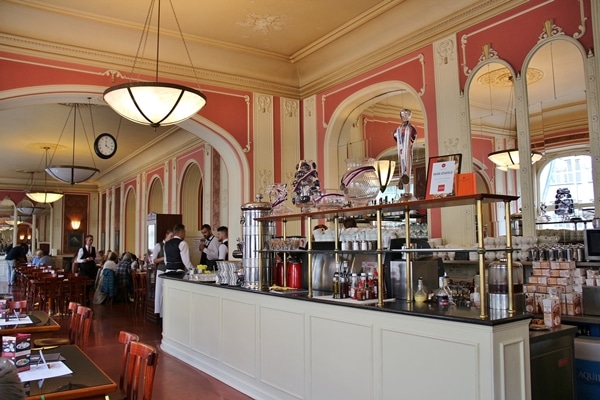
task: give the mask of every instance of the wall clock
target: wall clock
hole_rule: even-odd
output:
[[[112,157],[116,153],[117,149],[117,142],[115,138],[111,134],[107,133],[102,133],[95,139],[94,146],[94,150],[97,156],[103,159],[108,159]]]

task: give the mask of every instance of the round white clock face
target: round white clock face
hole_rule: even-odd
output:
[[[107,159],[111,157],[116,153],[117,147],[117,143],[115,138],[111,134],[105,133],[101,133],[96,139],[94,143],[94,149],[97,156],[103,159]]]

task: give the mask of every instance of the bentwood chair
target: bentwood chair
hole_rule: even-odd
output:
[[[126,395],[125,399],[130,400],[151,400],[156,369],[158,361],[158,353],[155,347],[139,342],[133,341],[129,343],[129,356],[125,381],[126,386]]]

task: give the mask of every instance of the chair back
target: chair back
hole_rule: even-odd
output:
[[[78,315],[77,331],[75,338],[75,344],[84,352],[86,352],[91,324],[93,316],[93,312],[91,308],[83,306],[78,306],[76,314]]]
[[[135,334],[128,332],[124,331],[120,331],[118,339],[119,343],[124,344],[124,349],[122,359],[122,363],[121,374],[119,382],[119,387],[122,392],[126,394],[125,378],[128,364],[129,356],[129,346],[132,341],[139,342],[139,336]]]
[[[8,307],[10,313],[13,313],[14,311],[18,311],[21,313],[26,313],[27,311],[27,300],[23,300],[15,301],[13,300],[9,302]]]
[[[158,361],[158,353],[155,347],[139,342],[133,341],[129,343],[129,356],[126,379],[127,388],[126,395],[126,400],[151,400],[155,374]]]
[[[71,301],[68,305],[68,313],[70,313],[69,330],[69,340],[71,344],[75,344],[79,324],[80,316],[77,312],[78,307],[82,304],[75,302]]]

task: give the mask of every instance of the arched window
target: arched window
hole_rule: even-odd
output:
[[[554,214],[556,197],[558,189],[568,189],[574,206],[574,213],[567,216],[571,217],[580,217],[587,219],[585,213],[587,209],[593,209],[594,199],[592,169],[592,159],[590,155],[586,154],[568,155],[554,158],[543,166],[539,175],[539,195],[540,203],[546,206],[548,211],[548,215],[554,219]]]

